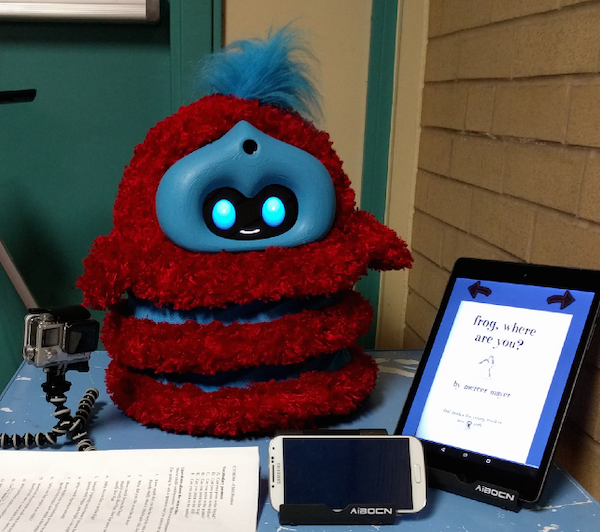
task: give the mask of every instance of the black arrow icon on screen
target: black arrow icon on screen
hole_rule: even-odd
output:
[[[474,300],[478,294],[482,294],[486,296],[486,297],[490,295],[491,295],[492,291],[489,287],[481,286],[481,283],[482,282],[478,281],[472,285],[468,287],[469,292]]]
[[[563,310],[576,300],[568,290],[562,295],[556,295],[548,297],[547,300],[548,304],[560,303],[560,309]]]

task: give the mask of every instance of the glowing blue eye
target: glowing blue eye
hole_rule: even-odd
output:
[[[212,210],[212,219],[217,228],[224,230],[228,230],[234,225],[236,218],[236,213],[234,205],[228,200],[222,199],[215,204]]]
[[[282,201],[277,197],[273,196],[268,198],[264,203],[262,209],[262,217],[266,224],[271,227],[277,227],[284,221],[286,213],[285,207]]]

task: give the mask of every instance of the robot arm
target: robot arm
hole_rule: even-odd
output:
[[[111,235],[97,238],[88,257],[83,260],[85,272],[77,282],[77,286],[85,295],[83,305],[89,308],[103,310],[119,302],[121,296],[126,290],[129,277],[125,272],[126,266],[120,256],[119,247]]]

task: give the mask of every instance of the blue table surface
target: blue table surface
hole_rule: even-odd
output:
[[[439,490],[429,488],[427,506],[421,513],[403,516],[387,529],[393,529],[438,532],[474,532],[511,530],[549,532],[591,532],[600,530],[600,505],[567,473],[553,464],[547,485],[537,506],[514,513]],[[73,409],[86,389],[92,386],[101,391],[90,424],[90,433],[96,447],[101,450],[113,449],[259,446],[261,466],[258,531],[274,530],[279,531],[355,530],[379,529],[379,526],[313,526],[281,527],[276,513],[268,502],[267,453],[268,437],[238,439],[234,440],[173,434],[141,425],[125,416],[112,402],[105,389],[104,372],[109,360],[107,353],[102,351],[92,354],[89,373],[68,372],[66,379],[73,383],[66,404]],[[333,425],[329,428],[384,428],[391,434],[395,427],[420,356],[420,351],[372,351],[372,355],[377,360],[380,370],[376,389],[356,413]],[[46,402],[41,386],[45,379],[44,371],[24,363],[19,369],[0,397],[0,415],[2,431],[11,434],[46,432],[54,425],[53,407]],[[74,451],[74,444],[65,441],[61,451]],[[7,450],[3,453],[28,451]],[[58,452],[55,448],[44,452]]]

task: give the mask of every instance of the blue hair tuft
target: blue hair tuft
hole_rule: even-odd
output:
[[[207,87],[210,93],[232,95],[245,99],[256,99],[262,104],[273,105],[284,109],[296,111],[307,118],[313,118],[321,114],[318,94],[311,79],[308,66],[298,58],[298,53],[312,57],[307,48],[302,45],[298,31],[285,26],[264,40],[260,39],[240,40],[232,43],[222,50],[211,55],[205,63],[202,71],[203,85]]]

